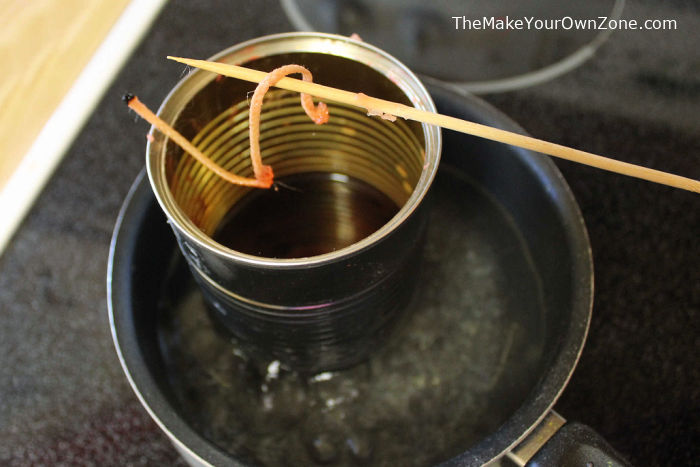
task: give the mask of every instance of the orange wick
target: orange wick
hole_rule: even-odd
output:
[[[269,188],[272,184],[272,180],[259,180],[255,178],[248,178],[239,176],[228,171],[219,166],[197,148],[181,134],[166,122],[157,116],[140,101],[137,97],[130,94],[126,94],[123,99],[132,110],[171,139],[211,171],[228,182],[245,186],[264,188]]]
[[[302,74],[303,80],[307,82],[312,82],[312,73],[303,66],[291,64],[282,66],[268,73],[264,79],[260,81],[254,92],[250,105],[249,116],[250,144],[250,155],[256,179],[263,181],[272,181],[274,177],[272,167],[262,163],[259,141],[260,129],[260,116],[265,93],[281,79],[290,74],[298,73]],[[320,101],[316,108],[310,95],[301,92],[301,103],[307,115],[317,124],[325,124],[329,118],[329,113],[326,104]]]
[[[270,72],[257,86],[251,101],[249,115],[251,164],[256,178],[248,178],[237,175],[224,169],[199,150],[188,140],[170,125],[156,115],[135,96],[128,94],[123,95],[123,99],[132,110],[171,139],[183,149],[210,170],[223,179],[231,183],[246,186],[261,188],[268,188],[272,186],[274,177],[272,167],[262,164],[259,141],[260,126],[260,116],[263,98],[266,92],[280,80],[288,74],[301,73],[304,81],[312,82],[312,73],[301,65],[285,65]],[[307,115],[317,124],[322,124],[328,122],[329,114],[326,104],[321,101],[315,108],[310,95],[301,92],[301,103]]]

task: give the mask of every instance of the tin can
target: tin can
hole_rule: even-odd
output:
[[[439,128],[400,120],[392,122],[366,114],[366,110],[329,102],[330,118],[328,125],[315,125],[303,114],[298,95],[277,89],[266,96],[261,119],[261,148],[264,163],[271,165],[280,184],[272,191],[230,185],[213,174],[157,131],[147,145],[147,168],[152,188],[177,238],[180,247],[214,317],[254,359],[277,360],[290,369],[311,373],[348,367],[364,359],[386,341],[405,310],[416,281],[427,218],[426,195],[438,168],[442,137]],[[370,45],[341,36],[316,33],[289,33],[262,37],[232,47],[209,59],[268,71],[291,62],[311,69],[315,82],[436,111],[431,97],[415,75],[393,57]],[[255,85],[197,70],[186,76],[169,94],[157,113],[221,166],[244,176],[252,176],[248,147],[248,95]]]

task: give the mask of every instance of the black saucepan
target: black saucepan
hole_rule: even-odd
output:
[[[524,150],[445,130],[441,171],[432,189],[433,204],[421,282],[415,296],[409,320],[387,347],[362,367],[371,374],[364,388],[368,399],[374,398],[371,378],[380,379],[394,370],[409,374],[419,368],[434,376],[426,383],[423,375],[408,404],[408,416],[399,420],[379,419],[364,437],[365,444],[393,442],[390,433],[410,433],[419,440],[398,454],[393,465],[405,465],[411,460],[421,464],[480,465],[506,457],[519,465],[617,465],[624,462],[587,427],[565,421],[551,410],[566,385],[582,350],[590,319],[593,294],[593,266],[587,234],[579,209],[565,181],[550,159]],[[185,331],[176,329],[179,323],[205,313],[182,263],[174,238],[143,174],[136,181],[124,205],[115,230],[110,255],[108,286],[112,332],[124,371],[143,405],[190,463],[197,465],[237,465],[270,461],[256,451],[256,433],[246,433],[245,424],[233,436],[250,440],[240,453],[223,442],[212,420],[226,411],[251,410],[228,400],[206,409],[195,366],[191,380],[173,361],[208,361],[202,356],[187,356],[198,349]],[[436,89],[431,90],[440,112],[513,131],[522,131],[517,125],[481,100]],[[311,457],[320,463],[349,459],[357,464],[371,463],[382,452],[392,452],[379,447],[357,459],[357,443],[349,439],[342,445],[353,453],[335,452],[328,458]],[[309,411],[285,428],[292,438],[295,426],[317,415]],[[421,433],[421,426],[444,426],[444,433]],[[453,323],[426,332],[441,316]],[[224,416],[224,426],[241,418],[255,419],[255,412],[229,419]],[[438,441],[446,441],[440,451],[421,458]],[[303,451],[298,458],[288,454],[284,462],[305,463]],[[447,369],[438,375],[430,366],[430,358]],[[392,366],[392,353],[401,355],[401,364]]]

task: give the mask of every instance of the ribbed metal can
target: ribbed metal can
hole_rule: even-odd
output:
[[[261,118],[260,138],[263,162],[272,166],[279,184],[271,191],[230,185],[216,176],[157,131],[147,144],[147,168],[152,188],[176,235],[180,247],[214,317],[254,359],[277,360],[291,369],[310,373],[347,367],[359,362],[385,342],[406,308],[416,281],[427,218],[426,195],[437,170],[442,143],[439,128],[398,119],[395,123],[367,114],[365,110],[328,101],[330,120],[326,125],[316,125],[305,116],[296,94],[274,89],[266,95]],[[210,59],[267,71],[292,62],[311,69],[315,82],[435,111],[431,97],[415,75],[393,57],[370,45],[346,37],[316,33],[289,33],[262,37],[231,47]],[[248,96],[255,85],[197,70],[189,74],[169,93],[158,113],[223,168],[252,177],[248,143]]]

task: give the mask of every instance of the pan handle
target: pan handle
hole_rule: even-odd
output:
[[[519,466],[534,467],[554,466],[581,467],[594,466],[615,467],[627,467],[631,465],[595,431],[586,425],[576,422],[568,422],[555,411],[551,410],[523,442],[506,455]]]

